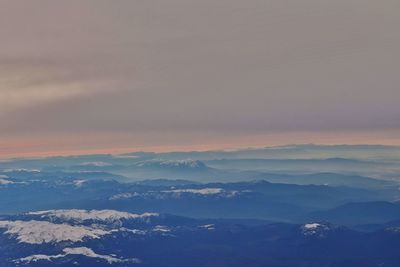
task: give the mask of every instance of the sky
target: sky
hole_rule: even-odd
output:
[[[28,1],[0,0],[0,157],[95,152],[145,150],[159,151],[257,146],[297,143],[365,143],[400,144],[400,61],[399,0],[302,0],[167,0],[118,0],[114,1],[98,0],[44,0]]]

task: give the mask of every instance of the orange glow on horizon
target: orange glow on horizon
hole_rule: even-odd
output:
[[[168,138],[153,138],[158,141],[147,140],[143,141],[130,135],[122,134],[82,134],[75,136],[30,137],[11,138],[0,141],[0,158],[5,159],[23,157],[36,157],[59,156],[93,154],[119,154],[142,151],[149,152],[194,151],[226,150],[233,149],[258,148],[272,146],[279,146],[291,144],[304,144],[309,143],[330,145],[341,144],[370,144],[393,145],[400,145],[400,136],[399,131],[362,132],[320,133],[300,132],[274,133],[261,135],[221,136],[194,135],[189,138],[185,138],[178,135],[169,135]],[[180,143],[176,141],[183,139]]]

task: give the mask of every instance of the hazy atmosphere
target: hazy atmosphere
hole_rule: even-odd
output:
[[[332,1],[318,0],[287,0],[214,0],[92,1],[16,1],[0,0],[0,157],[27,155],[75,153],[142,149],[161,151],[179,149],[201,149],[271,145],[290,143],[369,143],[400,144],[400,89],[400,64],[399,1],[345,0]]]
[[[321,267],[400,267],[400,0],[62,0],[0,1],[0,267]]]

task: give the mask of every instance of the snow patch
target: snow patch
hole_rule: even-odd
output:
[[[122,219],[144,219],[160,215],[157,213],[151,213],[135,214],[127,212],[123,212],[112,210],[86,210],[72,209],[70,210],[53,210],[33,212],[29,212],[28,215],[37,215],[42,217],[40,218],[58,218],[58,219],[78,221],[81,222],[91,220],[107,222],[113,222],[118,221]]]
[[[65,241],[77,242],[81,241],[85,238],[94,239],[98,239],[105,235],[111,234],[111,232],[95,228],[83,226],[73,226],[66,224],[57,224],[45,221],[37,221],[33,220],[29,221],[18,221],[0,221],[0,228],[5,228],[8,230],[4,233],[17,237],[15,238],[21,243],[35,244],[52,243],[57,243]]]
[[[179,167],[182,166],[192,168],[197,168],[204,167],[204,165],[202,162],[194,160],[186,159],[184,160],[171,160],[160,162],[160,165],[163,166]]]
[[[183,194],[194,194],[206,196],[215,196],[227,198],[231,198],[236,197],[242,193],[236,190],[228,191],[221,188],[211,188],[193,189],[189,188],[179,189],[175,189],[171,188],[171,190],[165,190],[160,192],[165,193],[171,193],[176,197],[180,197],[182,193]]]
[[[33,169],[21,168],[17,168],[13,169],[6,169],[2,171],[8,173],[15,172],[27,172],[40,173],[41,171],[37,169]]]
[[[138,235],[145,235],[146,233],[146,231],[137,229],[130,229],[122,227],[122,228],[119,229],[119,231],[133,233],[131,234]]]
[[[28,263],[40,261],[44,260],[48,261],[52,261],[52,259],[55,259],[60,258],[66,256],[61,254],[50,256],[52,255],[36,254],[38,255],[33,255],[15,260],[13,261],[16,263]]]
[[[14,182],[9,180],[6,178],[0,178],[0,185],[14,184]]]
[[[201,189],[180,189],[166,190],[161,192],[174,193],[188,193],[206,195],[213,195],[221,193],[225,191],[221,188],[205,188]]]
[[[206,225],[202,225],[198,227],[201,228],[208,230],[215,230],[215,225],[213,224],[208,224]]]
[[[321,226],[321,224],[315,223],[308,223],[310,224],[306,224],[305,223],[304,228],[309,229],[315,229]]]
[[[108,262],[110,264],[121,262],[140,263],[140,260],[135,258],[127,259],[121,259],[111,255],[103,255],[95,253],[92,249],[85,247],[77,247],[75,248],[67,248],[63,249],[63,254],[53,255],[41,255],[43,254],[34,255],[14,260],[14,262],[19,263],[28,263],[35,262],[43,260],[51,261],[54,259],[62,258],[71,255],[80,255],[88,257],[93,258],[101,259]]]
[[[78,186],[78,188],[83,186],[87,181],[88,180],[74,180],[73,183],[77,188]]]
[[[133,193],[122,193],[114,195],[109,198],[109,200],[117,200],[130,199],[141,195],[135,192]]]
[[[10,180],[9,181],[9,176],[5,175],[0,175],[0,185],[2,185],[13,184],[14,182]]]
[[[171,229],[166,226],[158,225],[154,227],[153,230],[155,232],[159,232],[166,233],[171,232]]]
[[[325,237],[330,228],[328,225],[317,223],[307,223],[309,224],[304,224],[301,228],[302,234],[306,236],[310,236]]]
[[[196,160],[187,159],[179,160],[168,160],[152,159],[154,160],[150,160],[137,163],[136,165],[140,167],[152,166],[157,165],[161,167],[178,168],[184,167],[185,168],[193,169],[204,168],[206,167],[204,163],[200,161]]]
[[[99,161],[95,162],[85,162],[79,165],[84,166],[99,167],[103,167],[112,166],[112,164],[107,162],[104,162]]]
[[[383,229],[387,232],[395,233],[396,234],[400,234],[400,227],[390,227]]]

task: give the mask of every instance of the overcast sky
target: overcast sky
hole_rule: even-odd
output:
[[[0,156],[8,156],[45,153],[64,153],[93,150],[144,149],[208,148],[228,146],[245,146],[303,142],[378,143],[400,143],[400,12],[400,1],[396,0],[179,0],[66,0],[62,1],[44,0],[28,1],[0,0]]]

